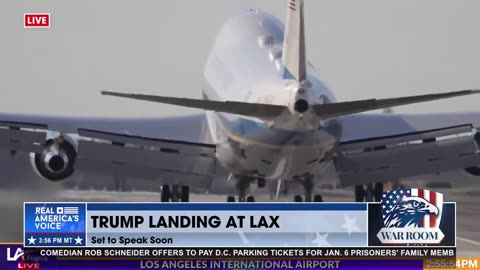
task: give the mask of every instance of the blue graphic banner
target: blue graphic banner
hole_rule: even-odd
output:
[[[87,206],[87,223],[88,229],[87,246],[92,247],[228,247],[242,246],[263,247],[291,246],[298,247],[327,246],[365,246],[367,242],[367,204],[339,203],[297,204],[289,203],[246,203],[238,204],[216,203],[170,204],[112,204],[92,203]]]
[[[25,203],[24,208],[24,243],[25,247],[79,247],[86,246],[85,238],[86,236],[86,203]]]
[[[289,203],[172,203],[167,204],[157,203],[25,203],[25,247],[237,247],[276,247],[280,246],[303,247],[329,246],[334,247],[359,247],[366,246],[368,242],[367,231],[367,203],[307,203],[303,204]]]

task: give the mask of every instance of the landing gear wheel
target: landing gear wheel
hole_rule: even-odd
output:
[[[170,185],[162,185],[161,194],[161,202],[169,202],[171,197]]]
[[[247,196],[246,201],[249,202],[255,202],[255,200],[254,196]]]
[[[320,194],[316,194],[313,199],[314,202],[323,202],[323,199],[321,195]]]
[[[376,183],[374,187],[373,193],[374,201],[376,202],[380,202],[382,198],[383,190],[384,192],[384,187],[383,183]]]
[[[228,196],[227,198],[227,202],[235,202],[235,197],[233,196]]]
[[[125,177],[119,176],[114,176],[115,186],[115,190],[118,192],[125,192],[126,190],[126,181]]]
[[[254,179],[249,177],[245,177],[239,176],[241,177],[236,177],[237,179],[237,185],[236,185],[238,192],[238,202],[244,202],[246,201],[247,191],[251,183]]]
[[[313,184],[313,177],[311,176],[307,176],[304,181],[305,197],[305,202],[312,202],[312,198]]]
[[[297,195],[295,196],[294,197],[294,202],[303,202],[303,200],[302,196],[298,195]]]
[[[358,202],[364,202],[365,198],[365,193],[366,193],[364,188],[363,185],[359,185],[355,186],[355,201]]]
[[[366,189],[365,198],[365,202],[372,202],[374,201],[373,188],[373,184],[367,184],[366,187],[367,187]]]
[[[189,186],[182,186],[181,189],[181,201],[184,202],[189,202],[189,194],[190,196]]]
[[[262,178],[260,178],[257,180],[257,184],[259,188],[264,188],[266,185],[266,180]]]
[[[295,181],[296,181],[303,185],[304,189],[304,192],[305,202],[312,202],[312,192],[314,187],[313,176],[309,175],[304,176],[306,177],[300,178],[296,178]]]
[[[171,197],[171,202],[179,202],[181,198],[179,197],[181,197],[180,190],[180,186],[178,185],[174,185],[172,186]]]

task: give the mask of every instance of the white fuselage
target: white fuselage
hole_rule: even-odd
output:
[[[261,11],[251,10],[227,20],[221,30],[207,61],[204,74],[203,99],[226,101],[236,101],[287,106],[291,111],[274,119],[258,119],[223,113],[207,112],[210,133],[217,146],[217,157],[219,162],[235,175],[258,177],[268,179],[290,179],[314,174],[329,161],[341,135],[341,123],[337,120],[321,121],[311,109],[303,113],[297,113],[293,107],[295,102],[300,99],[306,100],[310,105],[335,102],[333,95],[318,78],[313,67],[309,63],[307,71],[307,80],[303,82],[285,79],[283,75],[282,49],[284,26],[277,18]]]

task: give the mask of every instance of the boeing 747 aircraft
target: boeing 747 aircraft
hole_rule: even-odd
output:
[[[226,170],[237,185],[238,197],[228,196],[228,201],[255,201],[248,193],[248,188],[253,182],[262,188],[267,181],[295,181],[302,184],[305,192],[295,197],[296,201],[322,201],[320,194],[312,194],[314,184],[322,179],[322,168],[333,163],[342,185],[355,187],[356,201],[380,200],[384,181],[458,168],[463,168],[478,176],[480,160],[479,150],[480,138],[474,129],[479,126],[480,113],[461,113],[412,115],[390,114],[364,114],[373,110],[475,94],[480,90],[465,90],[404,97],[347,101],[337,101],[332,93],[322,82],[316,71],[306,58],[304,18],[304,4],[302,0],[289,0],[287,6],[287,19],[285,24],[275,17],[264,12],[252,9],[227,20],[221,29],[207,61],[204,72],[204,83],[201,87],[203,100],[167,96],[149,95],[102,91],[103,95],[202,109],[204,113],[189,116],[162,118],[101,118],[0,114],[0,147],[9,151],[31,153],[32,166],[39,175],[51,181],[59,181],[69,177],[77,170],[106,173],[121,177],[130,176],[155,180],[162,184],[162,201],[189,201],[189,187],[210,187],[218,167]],[[321,44],[314,49],[321,49]]]

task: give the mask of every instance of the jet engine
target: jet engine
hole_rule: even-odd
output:
[[[476,166],[471,166],[473,167],[469,167],[465,168],[465,171],[470,174],[474,176],[480,176],[480,167]]]
[[[30,156],[32,166],[35,172],[41,177],[51,181],[61,181],[71,176],[74,172],[74,166],[77,156],[77,149],[78,143],[76,139],[69,135],[56,134],[52,135],[48,135],[44,146],[44,150],[40,153],[31,153]]]

